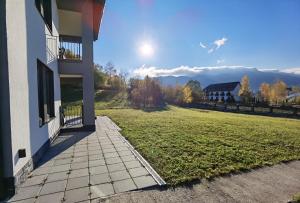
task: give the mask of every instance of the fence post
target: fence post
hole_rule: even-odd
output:
[[[298,109],[294,107],[293,113],[296,117],[298,110]]]
[[[64,114],[62,106],[60,106],[59,109],[60,125],[61,127],[64,126]]]
[[[84,125],[84,107],[82,102],[81,109],[81,117],[82,125]]]
[[[228,110],[227,109],[227,104],[225,104],[224,107],[224,111]]]
[[[237,106],[236,110],[239,111],[240,109],[239,108],[239,104],[236,104],[236,108]]]
[[[251,111],[254,112],[254,104],[252,104],[251,107]]]
[[[273,108],[274,107],[270,106],[270,113],[273,113]]]

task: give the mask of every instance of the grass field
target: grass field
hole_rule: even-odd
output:
[[[174,185],[197,179],[213,177],[219,175],[266,165],[272,165],[284,161],[300,159],[300,121],[291,119],[279,118],[228,113],[190,109],[169,106],[166,110],[147,112],[141,110],[125,109],[96,110],[97,115],[107,115],[115,121],[122,129],[122,133],[152,165],[158,172],[169,184]]]

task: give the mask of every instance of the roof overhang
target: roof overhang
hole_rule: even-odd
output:
[[[97,40],[98,38],[99,31],[104,9],[105,3],[106,0],[89,0],[93,2],[93,28],[94,40]],[[59,10],[60,9],[74,11],[81,12],[82,6],[85,0],[57,0],[57,5]]]

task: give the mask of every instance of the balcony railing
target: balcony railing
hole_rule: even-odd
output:
[[[46,49],[47,59],[47,63],[49,63],[57,59],[58,55],[58,43],[57,45],[58,38],[57,36],[47,35],[46,33]]]
[[[77,61],[81,61],[82,59],[82,41],[81,37],[67,36],[59,36],[59,59],[62,60]]]

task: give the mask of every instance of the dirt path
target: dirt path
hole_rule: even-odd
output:
[[[178,187],[174,189],[167,189],[163,190],[155,189],[144,191],[129,192],[129,193],[117,195],[101,201],[108,203],[146,202],[148,203],[157,202],[236,202],[288,202],[294,194],[300,192],[300,161],[296,161],[286,164],[281,164],[271,167],[266,167],[249,172],[230,176],[231,177],[221,177],[211,181],[203,181],[199,184],[195,184],[189,187]]]

